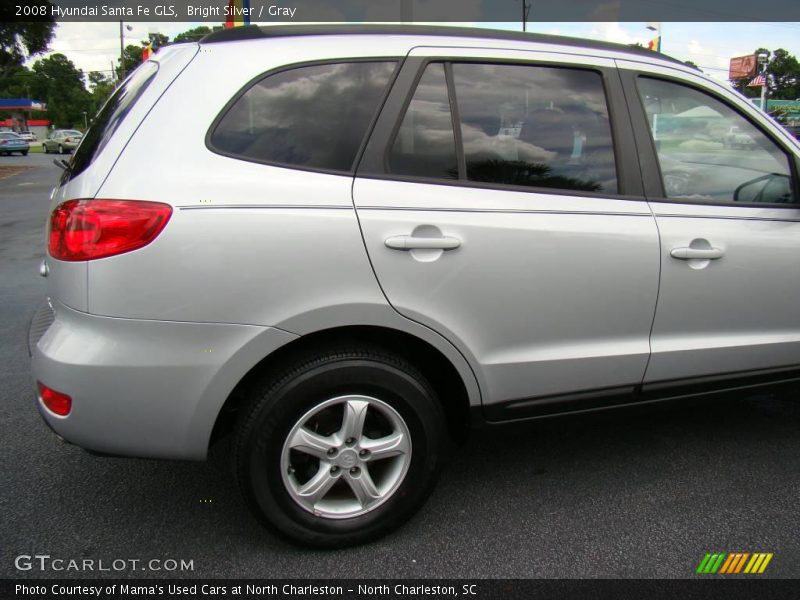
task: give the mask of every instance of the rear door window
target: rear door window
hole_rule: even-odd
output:
[[[224,155],[250,161],[283,166],[342,172],[350,172],[361,144],[385,94],[396,65],[395,61],[360,61],[302,66],[272,74],[255,83],[232,103],[213,129],[209,139],[209,149]]]
[[[452,67],[468,181],[568,190],[613,193],[617,193],[617,179],[611,128],[601,73],[588,70],[531,65],[456,64]]]
[[[429,179],[450,179],[494,185],[615,194],[618,190],[615,153],[602,74],[593,70],[518,64],[453,63],[428,63],[389,146],[384,165],[386,174]],[[452,84],[449,80],[448,68],[452,68]]]

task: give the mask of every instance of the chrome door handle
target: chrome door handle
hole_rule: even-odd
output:
[[[429,249],[440,250],[450,250],[458,248],[461,244],[460,240],[454,237],[419,237],[402,235],[400,236],[394,236],[390,237],[385,240],[385,246],[392,249],[401,250]]]
[[[703,249],[699,248],[683,247],[678,248],[674,248],[670,251],[670,255],[674,258],[682,260],[700,259],[703,260],[714,260],[722,258],[724,254],[723,250],[716,248],[707,248]]]

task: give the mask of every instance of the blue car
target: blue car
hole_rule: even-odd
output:
[[[29,144],[17,134],[12,132],[0,132],[0,154],[5,155],[9,155],[15,152],[20,152],[23,156],[28,154],[29,150]]]

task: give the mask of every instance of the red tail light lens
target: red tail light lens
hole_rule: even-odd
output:
[[[37,381],[38,390],[40,397],[44,405],[53,413],[60,416],[66,416],[71,412],[72,400],[70,396],[52,389]]]
[[[56,259],[66,261],[84,261],[108,257],[142,248],[154,240],[166,225],[172,213],[172,208],[167,204],[143,201],[121,200],[92,200],[70,200],[57,206],[51,215],[49,225],[49,254]]]

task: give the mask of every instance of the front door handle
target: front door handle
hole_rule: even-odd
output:
[[[443,250],[450,250],[458,248],[461,244],[460,240],[454,237],[442,236],[444,237],[421,237],[403,235],[390,237],[385,240],[385,246],[392,249],[401,250],[416,250],[420,249]]]
[[[673,248],[670,252],[670,255],[674,258],[682,260],[700,259],[703,260],[714,260],[722,258],[724,254],[723,250],[716,248],[702,248],[681,247],[677,248]]]

